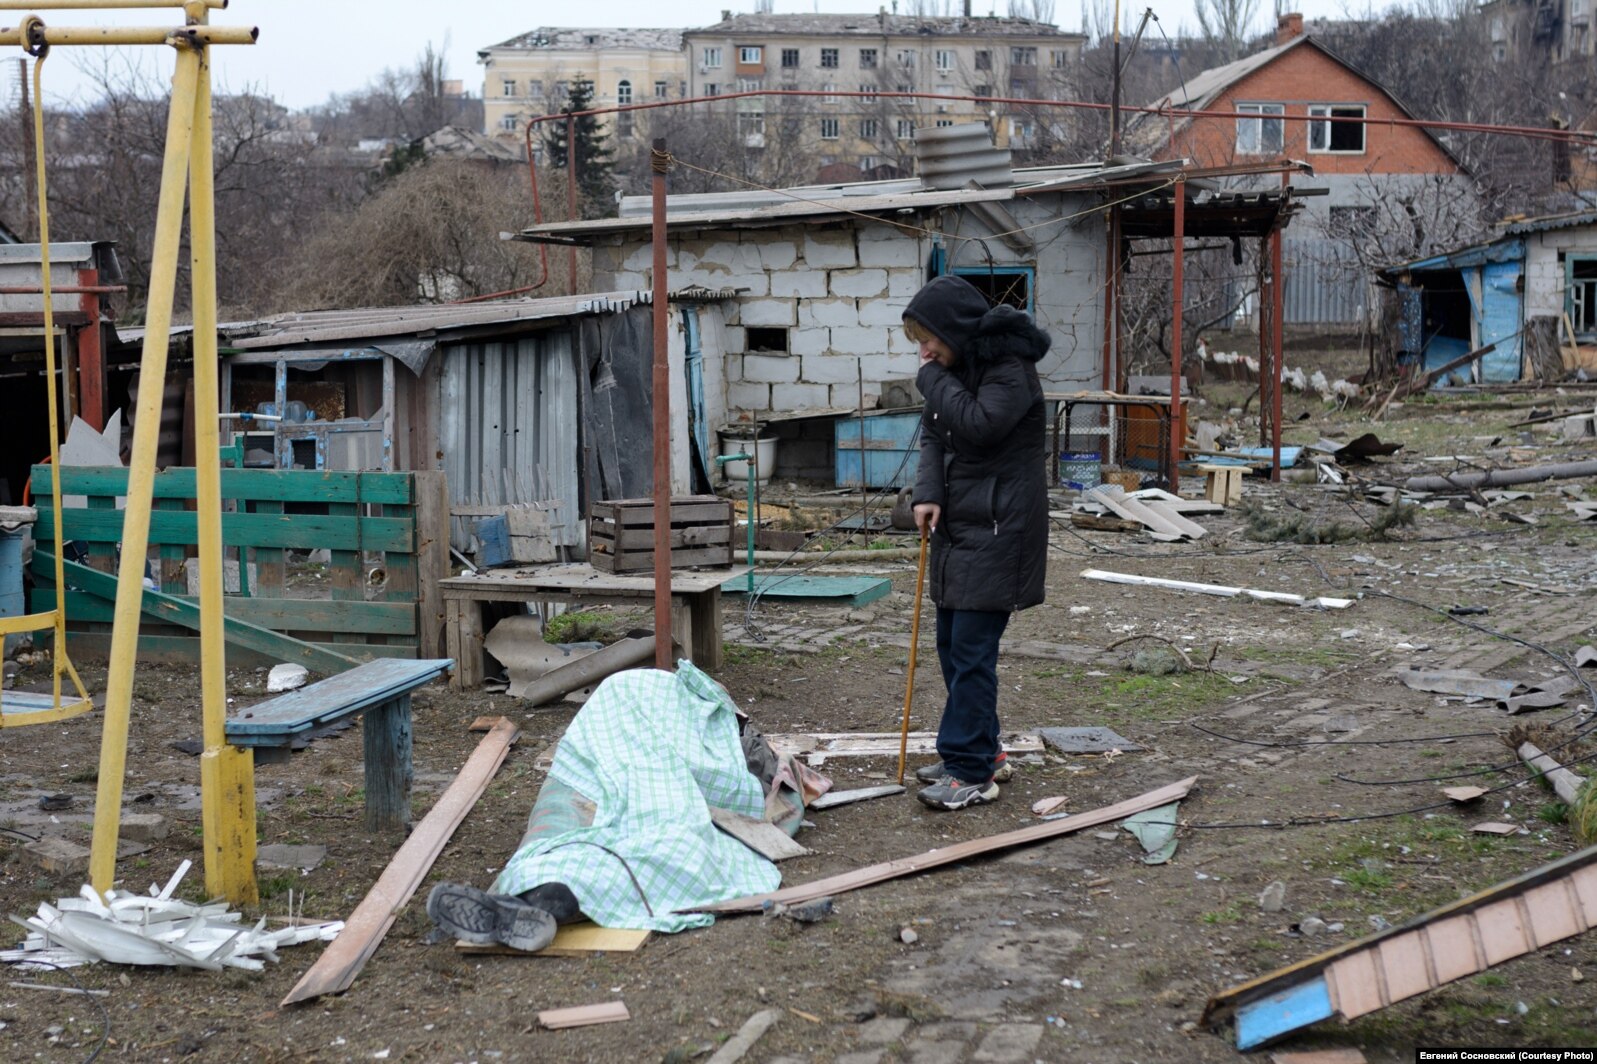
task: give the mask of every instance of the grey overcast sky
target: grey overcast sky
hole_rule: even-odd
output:
[[[214,61],[220,89],[262,89],[295,110],[324,102],[329,96],[359,90],[384,69],[408,66],[430,42],[441,48],[446,42],[449,76],[463,80],[471,94],[481,96],[482,74],[475,52],[540,25],[687,27],[718,22],[721,10],[753,11],[753,0],[595,0],[586,4],[472,2],[431,0],[232,0],[229,9],[212,13],[214,24],[258,25],[261,39],[254,46],[219,47]],[[93,95],[91,71],[106,62],[122,72],[130,60],[107,49],[58,49],[43,71],[47,98],[65,101]],[[47,0],[39,8],[48,25],[177,24],[176,12],[50,12]],[[1197,28],[1191,0],[1121,0],[1128,19],[1152,5],[1166,34],[1174,38],[1181,27]],[[869,0],[776,0],[775,12],[872,12],[882,5]],[[1337,17],[1347,5],[1341,0],[1286,0],[1287,9],[1299,9],[1309,17]],[[1056,21],[1065,31],[1082,27],[1082,0],[1056,0]],[[134,49],[143,53],[144,71],[169,77],[170,60],[157,49]],[[1009,0],[973,0],[974,14],[1006,14]],[[1260,0],[1259,30],[1273,17],[1273,4]],[[1105,0],[1086,0],[1094,6],[1112,6]],[[14,25],[15,14],[2,20]]]

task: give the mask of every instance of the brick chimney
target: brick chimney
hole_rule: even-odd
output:
[[[1278,16],[1276,38],[1276,45],[1286,44],[1295,38],[1303,35],[1303,14],[1295,13],[1284,13]]]

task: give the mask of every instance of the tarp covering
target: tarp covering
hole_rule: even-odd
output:
[[[776,866],[712,826],[710,805],[758,819],[765,816],[765,797],[759,780],[748,771],[733,701],[721,686],[684,659],[675,674],[650,669],[625,671],[606,678],[576,716],[560,742],[550,770],[550,780],[569,787],[594,803],[591,824],[529,841],[510,860],[492,889],[514,895],[552,881],[566,884],[578,898],[582,912],[601,926],[673,932],[713,922],[709,914],[677,912],[736,897],[775,890],[781,878]]]

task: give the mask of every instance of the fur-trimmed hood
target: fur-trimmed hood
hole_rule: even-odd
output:
[[[987,311],[980,320],[973,338],[964,352],[973,362],[989,362],[1008,357],[1034,362],[1039,361],[1051,346],[1052,336],[1036,326],[1030,314],[1007,305],[1000,305]]]

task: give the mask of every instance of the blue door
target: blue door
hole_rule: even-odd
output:
[[[1480,360],[1481,380],[1489,382],[1510,382],[1520,380],[1522,372],[1520,323],[1522,319],[1519,284],[1523,266],[1522,259],[1506,262],[1488,262],[1481,267],[1481,298],[1477,310],[1479,326],[1478,333],[1480,345],[1496,343],[1496,349]]]
[[[685,339],[685,379],[689,413],[691,463],[696,491],[712,491],[709,472],[710,456],[704,401],[702,346],[700,336],[700,325],[696,307],[686,307],[682,309]]]

